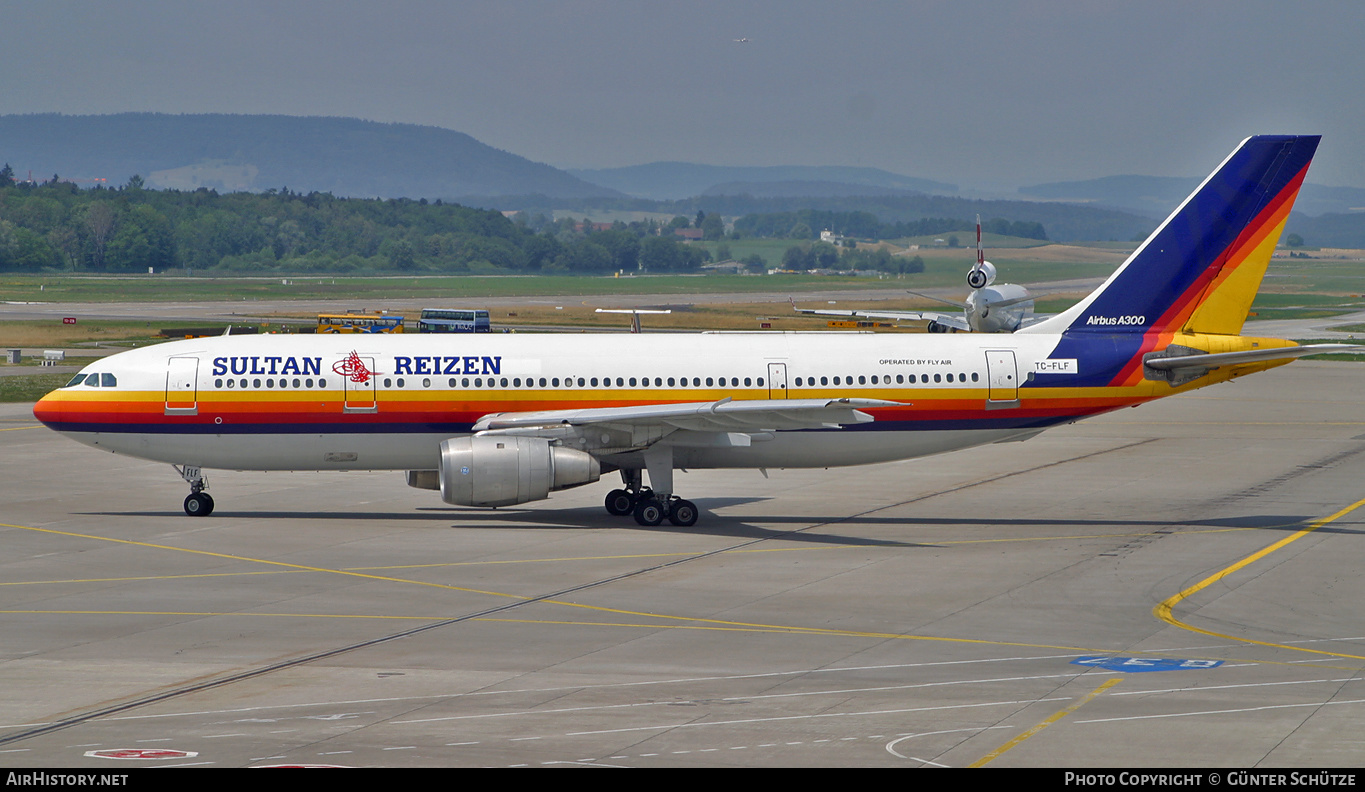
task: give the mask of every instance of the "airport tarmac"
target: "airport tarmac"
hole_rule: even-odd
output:
[[[1049,431],[1034,439],[901,463],[827,470],[679,472],[676,489],[702,509],[698,526],[644,528],[601,509],[609,481],[493,512],[445,506],[435,493],[404,487],[401,473],[210,473],[216,512],[199,520],[180,511],[187,487],[169,466],[107,455],[38,427],[25,405],[0,405],[0,767],[246,766],[276,764],[371,766],[782,766],[1355,767],[1365,763],[1365,575],[1365,366],[1304,360],[1267,373]]]

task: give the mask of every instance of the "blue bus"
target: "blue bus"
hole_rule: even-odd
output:
[[[489,311],[480,309],[423,309],[419,321],[419,333],[484,333],[491,332]]]

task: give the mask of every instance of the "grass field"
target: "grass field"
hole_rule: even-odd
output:
[[[72,379],[73,375],[69,373],[56,374],[48,373],[23,376],[8,376],[0,377],[0,402],[10,403],[23,402],[33,402]]]
[[[781,276],[683,275],[628,277],[506,276],[309,277],[305,278],[134,276],[121,277],[37,276],[0,276],[0,301],[75,302],[249,301],[253,299],[291,300],[381,301],[387,299],[428,298],[446,303],[491,297],[719,293],[739,293],[774,290],[808,291],[830,288],[831,278],[802,275]],[[874,278],[840,279],[839,288],[878,288],[883,285]]]
[[[181,327],[204,327],[207,323],[139,321],[84,319],[75,324],[66,324],[53,321],[29,320],[0,321],[0,348],[29,347],[69,347],[77,345],[110,342],[117,342],[121,345],[153,343],[167,339],[159,335],[160,330]]]
[[[673,275],[626,277],[519,276],[302,278],[133,276],[124,277],[32,276],[0,276],[0,301],[79,302],[249,301],[255,299],[288,300],[382,301],[386,299],[429,298],[443,303],[464,302],[489,297],[573,296],[706,293],[741,293],[776,290],[797,292],[829,289],[835,282],[840,289],[881,288],[886,285],[875,278],[834,278],[805,275],[761,276],[707,275]]]
[[[186,277],[174,275],[83,276],[9,274],[0,276],[0,301],[77,302],[249,301],[253,299],[344,300],[381,301],[385,299],[430,298],[446,302],[476,300],[483,297],[624,295],[649,294],[792,292],[838,289],[885,288],[888,284],[882,279],[787,274],[768,276],[706,275],[655,275],[620,277],[530,276],[262,277]],[[1002,282],[1035,282],[1107,275],[1122,259],[1122,254],[1090,249],[1052,246],[1030,249],[999,249],[991,260],[1000,269]],[[927,271],[898,278],[910,289],[959,285],[974,258],[973,250],[943,248],[918,251]],[[791,240],[737,240],[728,242],[733,256],[743,258],[754,251],[778,264]]]

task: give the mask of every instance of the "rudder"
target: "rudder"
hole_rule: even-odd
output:
[[[1234,335],[1240,332],[1321,136],[1254,136],[1247,139],[1188,197],[1099,289],[1064,313],[1021,331],[1031,333],[1068,332],[1143,333],[1177,331]]]

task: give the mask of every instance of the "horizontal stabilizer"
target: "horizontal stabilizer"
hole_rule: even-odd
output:
[[[1183,355],[1166,357],[1149,356],[1144,362],[1147,367],[1164,371],[1176,372],[1193,369],[1209,370],[1231,365],[1297,358],[1317,354],[1348,351],[1361,351],[1361,346],[1348,344],[1316,344],[1312,345],[1265,349],[1259,349],[1226,353]]]

